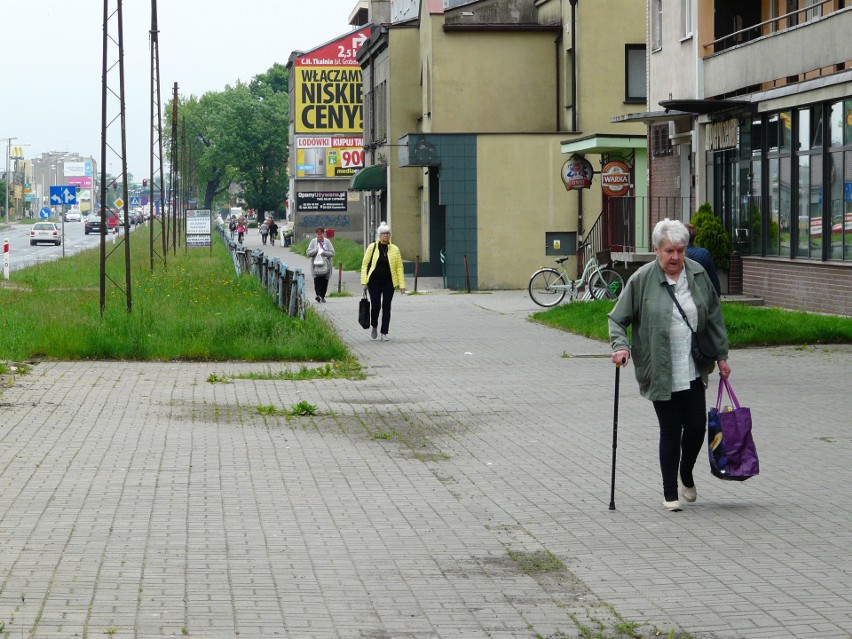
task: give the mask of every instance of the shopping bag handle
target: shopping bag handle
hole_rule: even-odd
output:
[[[740,405],[730,383],[727,378],[720,378],[716,407],[717,411],[721,410],[723,393],[723,389],[727,390],[728,395],[733,404],[734,408],[739,409]]]

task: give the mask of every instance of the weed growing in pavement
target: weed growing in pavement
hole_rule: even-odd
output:
[[[566,568],[565,564],[557,557],[547,550],[542,550],[533,552],[529,552],[508,550],[508,557],[517,563],[519,567],[524,573],[529,575],[540,572],[562,570]]]
[[[311,416],[316,414],[317,406],[311,404],[304,400],[297,403],[292,404],[288,412],[290,415]]]
[[[229,379],[225,376],[221,376],[215,373],[211,373],[208,377],[206,381],[210,383],[221,383],[226,384],[231,383]]]
[[[287,370],[281,371],[254,372],[239,374],[231,374],[229,378],[236,379],[265,380],[285,380],[294,381],[316,379],[344,378],[349,379],[363,379],[360,364],[353,358],[348,358],[340,361],[336,361],[313,369],[303,365],[296,372]]]
[[[116,249],[107,261],[107,286],[104,315],[99,314],[99,251],[94,249],[11,273],[9,286],[0,286],[0,359],[16,360],[43,358],[63,360],[98,359],[149,361],[340,361],[352,358],[350,352],[325,318],[309,309],[304,321],[283,314],[259,282],[247,274],[236,278],[230,254],[221,243],[215,242],[212,251],[182,251],[169,258],[168,269],[157,263],[151,272],[148,242],[137,240],[130,234],[132,310],[128,313],[125,292],[112,282],[125,283],[125,251]]]

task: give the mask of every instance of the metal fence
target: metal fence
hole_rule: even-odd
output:
[[[292,317],[305,318],[305,299],[304,274],[300,268],[290,268],[277,257],[266,256],[259,248],[252,250],[245,247],[231,239],[227,228],[219,227],[219,235],[231,254],[237,276],[247,273],[257,278],[272,297],[278,307]]]

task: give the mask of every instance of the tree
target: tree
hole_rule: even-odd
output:
[[[692,217],[690,221],[694,225],[696,230],[695,245],[707,249],[710,253],[714,263],[718,268],[725,269],[729,267],[732,244],[730,235],[725,229],[720,218],[714,214],[710,203],[704,203]]]
[[[179,122],[185,128],[186,152],[192,159],[200,196],[205,208],[213,208],[214,201],[225,193],[232,182],[241,185],[246,206],[262,211],[279,211],[283,209],[288,183],[286,171],[288,152],[289,106],[287,91],[287,71],[282,65],[276,64],[266,73],[256,76],[249,85],[238,83],[219,92],[209,92],[198,98],[181,99],[178,106]],[[171,139],[171,127],[167,125],[165,138]],[[171,103],[165,112],[171,113]]]

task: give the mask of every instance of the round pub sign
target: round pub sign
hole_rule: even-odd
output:
[[[630,173],[630,168],[624,162],[618,161],[610,161],[605,164],[601,173],[601,184],[604,194],[610,197],[619,197],[627,195],[631,186]]]
[[[590,188],[594,174],[594,170],[590,162],[583,157],[575,155],[564,163],[561,172],[562,180],[565,186],[566,190],[583,189]]]

